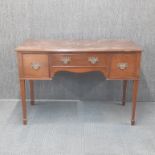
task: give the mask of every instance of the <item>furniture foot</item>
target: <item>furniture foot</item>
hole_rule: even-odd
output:
[[[122,103],[123,107],[124,106],[126,102],[126,98],[127,88],[128,81],[127,80],[123,80],[123,90]]]
[[[31,102],[30,100],[31,105],[34,105],[35,104],[34,99],[34,84],[33,80],[29,80],[30,88],[30,98]]]
[[[131,120],[131,124],[132,126],[135,125],[135,120]]]
[[[27,125],[27,120],[23,119],[23,124],[26,125]]]
[[[26,91],[25,84],[25,80],[20,80],[20,90],[21,100],[22,106],[22,110],[23,124],[26,125],[27,123],[27,115],[26,102]]]
[[[138,88],[139,80],[134,80],[133,83],[133,88],[132,101],[132,112],[131,121],[131,125],[134,125],[135,123],[135,119],[136,105],[136,101],[138,93]]]

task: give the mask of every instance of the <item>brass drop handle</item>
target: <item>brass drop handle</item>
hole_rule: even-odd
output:
[[[128,68],[128,63],[118,63],[117,67],[121,70],[126,70],[124,69]]]
[[[64,62],[62,63],[66,65],[67,63],[68,65],[71,60],[71,57],[67,56],[65,57],[63,57],[61,61]]]
[[[35,70],[36,70],[40,69],[41,65],[38,63],[33,62],[31,65],[31,67]]]
[[[93,57],[89,57],[88,60],[91,64],[95,64],[99,61],[97,57],[91,56]]]

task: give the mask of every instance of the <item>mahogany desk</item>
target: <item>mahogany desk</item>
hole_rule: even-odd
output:
[[[53,41],[48,40],[40,41],[28,40],[16,48],[17,53],[19,73],[20,85],[20,89],[22,105],[23,124],[27,124],[26,98],[25,81],[29,79],[30,85],[30,90],[31,104],[34,105],[34,91],[33,80],[51,80],[55,73],[61,71],[66,71],[79,73],[95,71],[99,71],[109,80],[123,80],[123,86],[122,105],[126,105],[125,104],[127,85],[128,80],[133,80],[132,110],[131,117],[131,125],[135,125],[136,100],[138,92],[138,86],[140,74],[141,49],[134,43],[130,41],[120,40],[95,40],[97,41],[89,40],[78,41],[68,40],[57,40]]]

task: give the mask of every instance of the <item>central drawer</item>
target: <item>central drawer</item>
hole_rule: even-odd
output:
[[[105,54],[91,54],[87,53],[89,54],[51,54],[51,63],[52,67],[79,67],[77,66],[84,67],[106,67],[108,62],[108,56]]]

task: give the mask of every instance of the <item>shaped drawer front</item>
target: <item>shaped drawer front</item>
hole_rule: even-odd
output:
[[[140,62],[140,54],[138,53],[131,54],[127,53],[129,54],[125,53],[127,54],[112,54],[111,61],[110,74],[110,78],[115,79],[121,79],[126,78],[128,79],[133,78],[137,78],[139,76]]]
[[[23,65],[24,73],[24,77],[33,78],[48,78],[49,76],[48,60],[48,55],[44,54],[23,54]]]
[[[106,67],[108,59],[107,61],[107,57],[109,57],[105,54],[88,54],[90,53],[86,54],[86,53],[84,54],[52,54],[51,57],[51,62],[52,66],[61,66],[78,67],[78,66],[85,67],[89,67],[87,66],[96,67]]]

